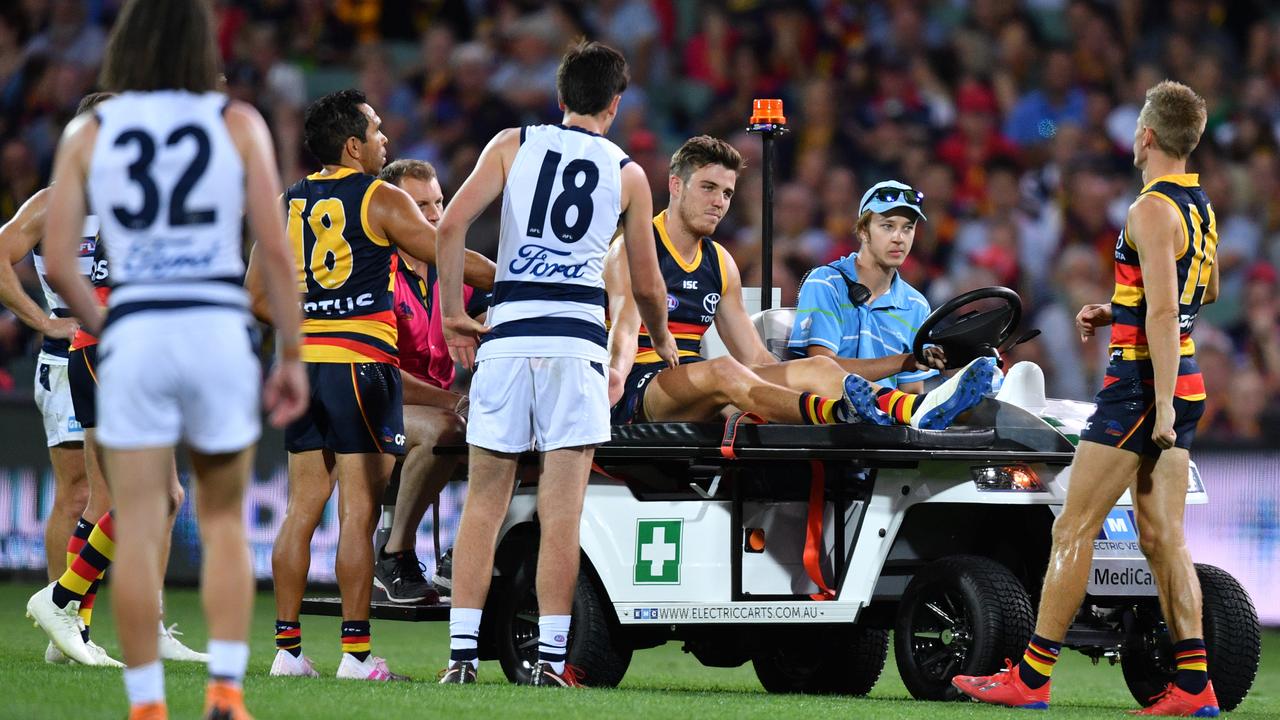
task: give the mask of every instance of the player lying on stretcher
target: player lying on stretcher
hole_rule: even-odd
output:
[[[681,365],[671,369],[656,355],[632,298],[624,241],[617,238],[606,257],[604,273],[609,300],[610,396],[613,423],[714,420],[730,407],[756,414],[771,422],[799,424],[857,423],[906,424],[923,429],[944,429],[989,392],[995,371],[995,358],[978,358],[930,393],[917,396],[874,384],[847,369],[874,362],[818,356],[780,362],[767,351],[744,307],[738,268],[724,248],[709,238],[729,207],[743,159],[736,149],[722,140],[700,135],[689,140],[672,156],[669,179],[670,203],[654,220],[654,239],[668,293],[668,325],[679,346]],[[708,360],[699,356],[702,336],[713,322],[731,355]],[[939,369],[944,359],[935,354]]]

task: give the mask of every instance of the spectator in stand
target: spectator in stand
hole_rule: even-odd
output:
[[[956,198],[961,207],[969,211],[975,211],[985,201],[987,166],[997,159],[1011,163],[1017,155],[1017,147],[998,132],[995,116],[997,109],[995,96],[989,89],[975,82],[968,82],[959,89],[956,98],[957,120],[956,127],[936,148],[937,157],[953,169],[958,180]]]
[[[554,15],[545,10],[519,18],[512,26],[508,44],[509,56],[500,62],[489,83],[489,87],[519,112],[520,124],[531,124],[557,118],[556,70],[558,65],[559,32]]]
[[[1108,301],[1110,294],[1109,276],[1096,253],[1087,247],[1075,246],[1064,250],[1054,265],[1048,301],[1034,317],[1030,326],[1042,330],[1041,336],[1033,343],[1040,352],[1039,361],[1046,374],[1047,393],[1050,397],[1090,401],[1103,380],[1108,360],[1106,342],[1081,343],[1075,327],[1075,316],[1084,305]]]
[[[1075,83],[1071,52],[1062,46],[1049,50],[1044,62],[1044,70],[1040,86],[1030,90],[1022,95],[1012,110],[1004,126],[1004,134],[1018,146],[1028,148],[1041,145],[1053,138],[1062,123],[1085,124],[1085,94]]]

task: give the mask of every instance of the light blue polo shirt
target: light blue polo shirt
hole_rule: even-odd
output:
[[[788,347],[795,356],[804,357],[810,344],[828,348],[842,358],[875,358],[910,352],[917,331],[931,310],[926,298],[895,273],[888,292],[868,304],[856,307],[850,303],[845,280],[835,268],[825,265],[816,268],[808,275],[800,291],[797,312]],[[882,386],[897,387],[899,383],[919,381],[937,375],[935,370],[919,372],[904,372],[884,379],[868,378]],[[831,263],[853,280],[857,281],[856,252]]]

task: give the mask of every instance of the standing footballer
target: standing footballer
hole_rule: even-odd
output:
[[[988,677],[956,676],[952,684],[966,695],[991,704],[1040,709],[1048,707],[1051,675],[1067,629],[1084,596],[1094,541],[1109,511],[1127,489],[1132,493],[1141,545],[1156,581],[1163,613],[1174,641],[1176,680],[1141,715],[1217,717],[1218,704],[1207,675],[1207,654],[1202,632],[1200,586],[1184,539],[1183,520],[1191,444],[1206,395],[1190,336],[1201,305],[1217,298],[1218,272],[1215,261],[1218,238],[1213,210],[1195,174],[1186,173],[1187,158],[1198,143],[1206,122],[1206,102],[1185,85],[1166,80],[1148,90],[1134,139],[1134,165],[1142,171],[1144,187],[1131,208],[1115,249],[1115,291],[1111,303],[1085,306],[1075,320],[1084,342],[1101,326],[1111,325],[1110,362],[1095,412],[1086,424],[1071,471],[1066,505],[1054,525],[1053,540],[1035,632],[1020,663]]]

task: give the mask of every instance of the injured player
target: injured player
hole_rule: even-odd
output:
[[[780,362],[767,351],[744,307],[738,268],[725,249],[709,238],[728,210],[742,163],[739,152],[722,140],[700,135],[687,141],[672,157],[669,175],[669,207],[653,219],[654,239],[668,295],[668,326],[679,346],[680,365],[671,369],[657,356],[632,300],[624,241],[617,238],[606,257],[605,278],[609,300],[610,396],[613,423],[714,420],[731,407],[754,413],[771,422],[802,424],[865,422],[882,425],[907,424],[922,429],[944,429],[990,391],[996,359],[979,357],[933,391],[920,396],[877,385],[848,370],[831,357],[812,357]],[[701,338],[713,322],[730,355],[707,360],[700,356]]]

